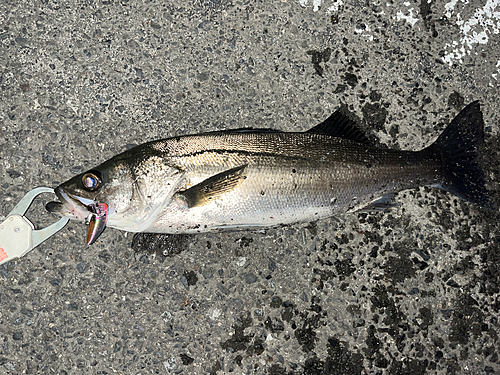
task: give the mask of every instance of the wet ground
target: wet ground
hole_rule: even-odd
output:
[[[366,374],[499,374],[500,265],[498,211],[486,211],[430,187],[398,193],[398,206],[380,214],[356,213],[312,223],[263,231],[199,235],[180,238],[132,235],[109,229],[90,248],[85,244],[86,226],[74,222],[25,257],[0,266],[0,372],[7,374]],[[137,143],[170,136],[231,128],[261,127],[292,131],[307,131],[343,104],[357,115],[362,124],[391,148],[418,150],[431,143],[465,104],[478,99],[482,105],[486,134],[483,161],[493,198],[498,201],[500,170],[499,114],[500,50],[500,1],[377,2],[284,0],[271,2],[209,1],[183,2],[81,1],[49,2],[3,2],[0,6],[0,212],[6,215],[26,192],[38,186],[54,186]],[[42,208],[52,197],[46,194],[34,206],[28,215],[38,227],[55,220]]]

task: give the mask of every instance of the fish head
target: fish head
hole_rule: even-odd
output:
[[[93,213],[93,207],[100,203],[106,203],[108,206],[108,214],[112,215],[117,212],[122,212],[127,210],[127,204],[133,195],[132,180],[126,168],[122,170],[115,168],[111,171],[109,169],[97,167],[76,176],[56,187],[54,191],[60,202],[49,202],[46,207],[50,212],[79,221],[86,221],[89,215]]]
[[[49,212],[78,221],[83,221],[89,224],[87,242],[92,244],[106,226],[133,232],[142,232],[152,225],[157,217],[170,201],[184,175],[182,169],[174,165],[160,155],[152,155],[141,152],[125,152],[92,169],[75,176],[53,189],[59,201],[47,203],[46,208]]]

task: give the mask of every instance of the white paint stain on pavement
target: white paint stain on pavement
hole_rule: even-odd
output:
[[[414,10],[414,8],[411,8],[404,12],[401,10],[399,10],[394,18],[396,18],[398,22],[399,21],[404,20],[409,23],[412,27],[417,23],[419,19],[418,16],[418,11]],[[403,5],[407,7],[411,5],[409,2],[404,2]]]
[[[498,60],[496,65],[497,73],[493,73],[492,76],[495,80],[500,80],[500,60]]]
[[[326,9],[327,13],[337,12],[342,4],[343,4],[343,0],[330,1],[316,0],[299,0],[299,3],[302,7],[306,7],[311,3],[313,7],[313,11],[316,12],[322,8],[323,7],[327,8]]]
[[[463,63],[463,58],[472,52],[477,53],[474,49],[478,44],[488,44],[491,35],[500,33],[500,0],[487,0],[483,8],[476,8],[472,16],[466,20],[462,18],[460,11],[469,6],[467,0],[453,0],[445,5],[445,15],[450,21],[454,21],[460,30],[460,35],[459,39],[447,44],[445,48],[446,53],[443,59],[449,64],[458,63]]]

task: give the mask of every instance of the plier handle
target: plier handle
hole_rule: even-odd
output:
[[[63,228],[69,220],[68,218],[62,218],[56,222],[45,228],[40,230],[35,230],[33,225],[24,215],[29,208],[34,199],[41,193],[54,193],[53,188],[40,187],[32,190],[25,195],[14,208],[0,225],[0,264],[2,264],[16,258],[21,257],[36,247]]]

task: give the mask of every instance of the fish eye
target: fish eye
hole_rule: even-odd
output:
[[[82,183],[84,187],[88,190],[93,191],[97,190],[101,185],[102,183],[102,179],[101,175],[99,171],[98,171],[93,170],[86,173],[82,176]]]

